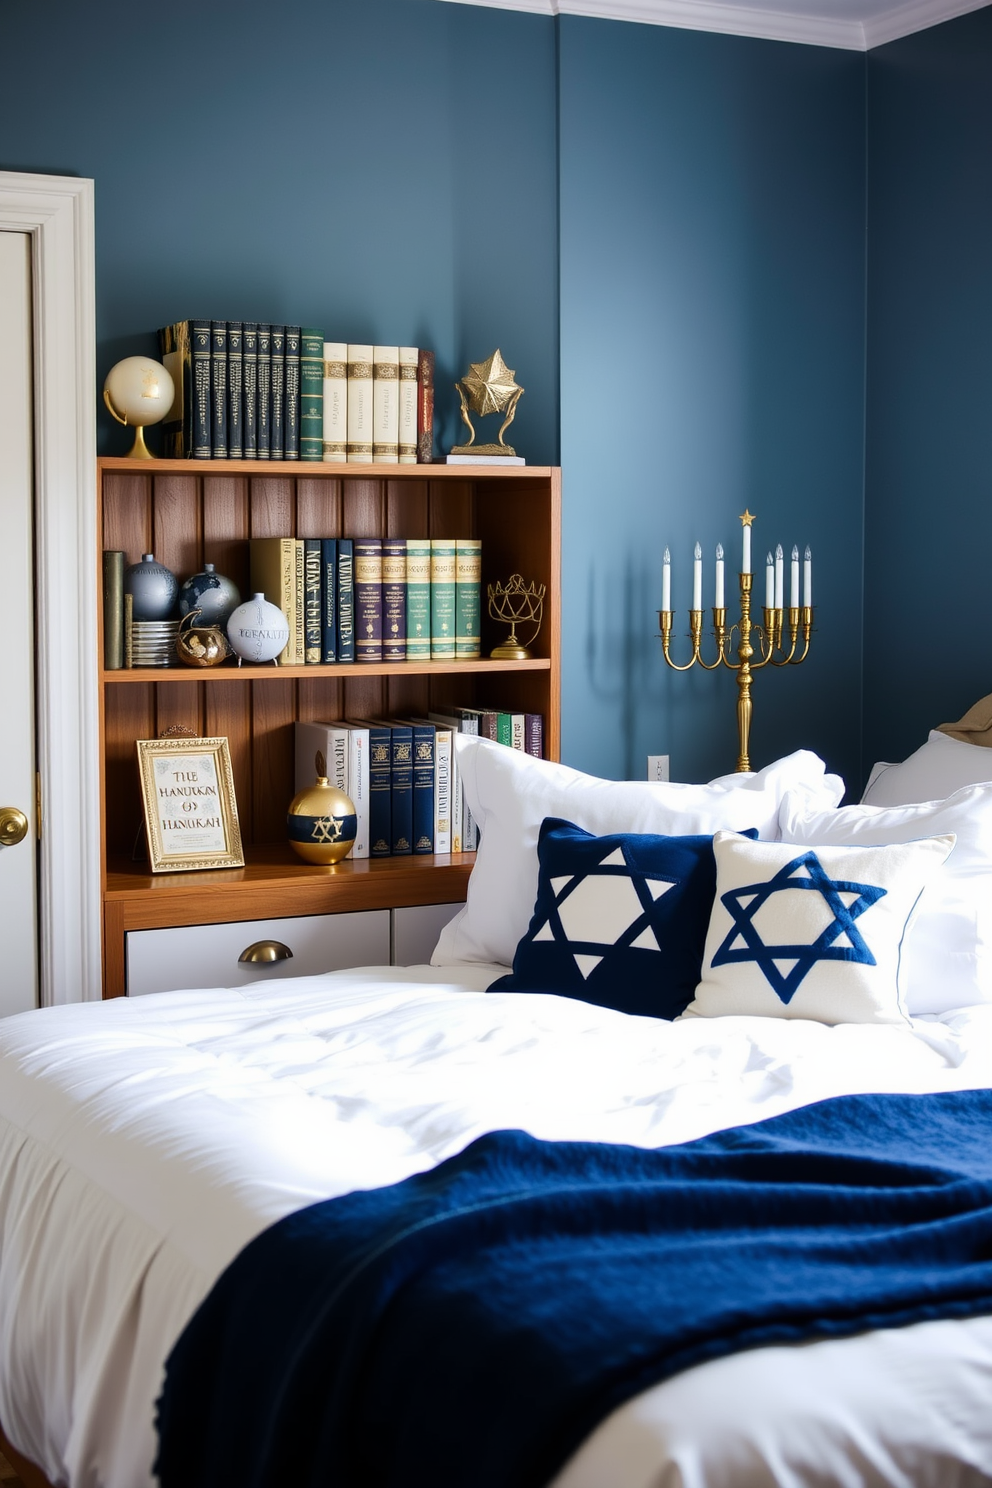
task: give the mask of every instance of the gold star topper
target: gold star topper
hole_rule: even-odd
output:
[[[744,513],[740,517],[743,526],[751,526],[755,519],[755,515],[750,513],[748,509],[746,508]]]
[[[503,438],[504,432],[514,418],[517,402],[525,390],[515,383],[515,370],[508,368],[498,348],[488,359],[470,365],[468,373],[455,385],[460,399],[461,418],[471,434],[467,444],[454,446],[451,454],[471,454],[475,456],[509,456],[514,454],[512,447],[505,444]],[[469,410],[480,417],[495,413],[505,415],[495,444],[475,445],[475,430],[469,417]]]
[[[481,416],[502,411],[506,408],[513,393],[523,389],[517,389],[514,370],[507,367],[498,348],[486,361],[472,364],[462,381],[467,393],[470,408]]]

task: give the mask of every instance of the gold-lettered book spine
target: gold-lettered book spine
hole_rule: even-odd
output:
[[[347,364],[348,348],[346,344],[325,341],[323,345],[323,416],[322,457],[325,462],[347,461],[348,422],[348,368]]]
[[[160,352],[163,364],[172,377],[174,388],[173,404],[161,426],[163,456],[167,458],[185,458],[191,455],[191,395],[192,383],[190,322],[185,320],[163,327],[159,332]]]
[[[133,596],[129,593],[124,595],[123,608],[124,667],[129,669],[133,667]]]
[[[250,540],[250,579],[252,593],[263,593],[268,601],[278,606],[286,617],[289,628],[289,638],[286,646],[277,659],[280,665],[293,665],[296,652],[296,540],[292,538],[260,538]]]
[[[123,580],[125,560],[125,552],[118,550],[106,550],[103,554],[103,607],[104,665],[106,670],[115,670],[124,668],[124,605]]]
[[[403,464],[417,464],[417,419],[418,347],[399,347],[398,421],[398,463]]]
[[[347,363],[348,376],[347,399],[347,461],[355,463],[373,463],[373,347],[369,345],[349,344]]]

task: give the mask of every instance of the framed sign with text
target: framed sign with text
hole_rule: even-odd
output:
[[[184,871],[245,866],[244,862],[228,740],[221,738],[173,738],[136,741],[150,863],[153,872]]]

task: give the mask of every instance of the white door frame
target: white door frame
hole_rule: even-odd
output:
[[[40,852],[40,994],[43,1005],[100,999],[101,990],[100,782],[96,612],[95,301],[93,182],[83,178],[0,172],[0,229],[27,232],[32,238],[32,266],[35,462],[37,751],[43,792]]]

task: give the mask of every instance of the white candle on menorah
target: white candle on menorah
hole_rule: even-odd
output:
[[[665,663],[675,671],[685,671],[697,664],[707,671],[725,667],[737,675],[738,772],[750,771],[749,741],[752,713],[751,687],[754,672],[768,665],[779,667],[801,664],[809,653],[812,624],[812,560],[809,545],[805,549],[803,564],[803,604],[799,605],[799,568],[798,547],[793,545],[790,561],[790,606],[784,611],[784,552],[781,544],[776,546],[774,560],[769,552],[766,564],[766,588],[762,624],[751,621],[751,526],[755,518],[747,509],[742,516],[742,567],[739,575],[740,617],[727,628],[724,600],[723,547],[717,546],[715,603],[712,609],[715,659],[707,662],[702,656],[701,546],[696,542],[693,555],[693,603],[689,613],[691,652],[690,660],[680,664],[671,657],[673,615],[670,588],[671,556],[667,546],[663,554],[662,607],[658,613]],[[732,659],[736,634],[736,660]],[[789,640],[785,641],[786,615]]]

